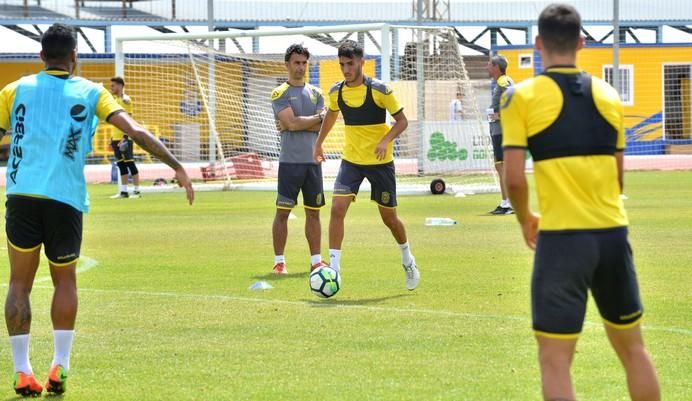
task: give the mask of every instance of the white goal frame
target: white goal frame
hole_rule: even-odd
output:
[[[123,77],[125,73],[125,58],[124,43],[168,40],[191,41],[264,37],[318,34],[339,32],[346,33],[368,31],[380,31],[380,55],[392,55],[392,40],[397,38],[393,34],[393,29],[405,28],[416,29],[434,29],[439,27],[392,25],[386,23],[362,24],[340,25],[304,28],[296,28],[238,31],[222,31],[195,33],[175,33],[140,35],[126,35],[115,37],[115,74]],[[216,152],[209,152],[209,162],[213,164],[218,159],[226,171],[223,150],[217,139],[219,135],[215,128],[214,117],[216,111],[215,106],[215,72],[212,64],[208,71],[208,99],[202,95],[203,104],[207,112],[210,133],[209,138],[209,149],[215,148]],[[487,174],[492,177],[492,183],[470,188],[456,188],[448,184],[448,192],[476,193],[499,192],[499,180],[494,170],[490,164],[487,170]],[[224,189],[242,189],[246,187],[255,190],[259,189],[276,190],[275,184],[251,184],[243,186],[233,185],[227,172]],[[380,61],[380,77],[383,82],[391,82],[391,61],[389,56],[381,56]],[[424,66],[422,54],[422,46],[417,46],[419,54],[417,63],[418,85],[424,89],[423,72]],[[429,185],[415,185],[414,189],[407,189],[402,187],[400,193],[430,193]],[[482,121],[478,120],[477,130],[487,134],[487,130]],[[424,137],[420,135],[418,147],[422,155]],[[423,118],[420,122],[424,127],[427,121]],[[419,164],[419,172],[423,172]],[[325,183],[326,191],[329,183]],[[481,114],[476,109],[476,115]],[[200,84],[199,91],[203,89]],[[424,111],[418,115],[424,115]]]

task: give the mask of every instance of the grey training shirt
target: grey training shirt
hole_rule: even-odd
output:
[[[316,114],[324,108],[324,99],[320,89],[307,83],[303,86],[291,86],[287,82],[275,88],[272,94],[272,105],[275,117],[278,121],[278,114],[287,107],[291,107],[295,116],[311,116]],[[283,163],[316,163],[313,158],[314,147],[318,136],[318,132],[310,131],[293,131],[285,130],[281,132],[281,148],[279,161]]]

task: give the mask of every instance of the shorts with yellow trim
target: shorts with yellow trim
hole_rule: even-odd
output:
[[[321,164],[311,163],[286,163],[280,162],[278,172],[278,191],[276,203],[277,208],[286,209],[293,209],[297,203],[299,191],[303,193],[303,204],[306,209],[319,209],[325,205]]]
[[[361,184],[366,177],[371,185],[371,200],[382,206],[392,208],[397,206],[395,168],[393,161],[388,163],[375,165],[365,165],[355,164],[345,160],[342,160],[334,186],[334,196],[357,195]]]
[[[82,212],[64,203],[50,199],[16,195],[9,195],[6,204],[6,233],[8,241],[11,247],[21,252],[27,252],[35,250],[43,244],[46,257],[54,264],[59,265],[69,264],[79,258],[82,239]]]
[[[532,306],[533,328],[538,335],[554,336],[558,335],[575,335],[581,332],[585,314],[588,294],[590,290],[603,319],[610,324],[624,328],[637,322],[641,318],[643,311],[631,248],[627,239],[628,232],[626,226],[610,229],[582,231],[540,231],[538,238],[532,280]]]
[[[116,161],[130,161],[134,160],[133,151],[133,142],[128,136],[124,136],[123,140],[111,140],[111,147],[114,152],[114,156]]]

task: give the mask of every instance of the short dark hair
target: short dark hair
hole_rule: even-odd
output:
[[[66,59],[77,47],[77,39],[75,29],[71,26],[60,23],[55,23],[41,35],[41,41],[42,49],[45,59],[53,61],[58,61]]]
[[[581,18],[578,12],[573,6],[565,4],[551,4],[544,9],[539,16],[538,23],[539,36],[540,36],[544,46],[547,51],[561,54],[576,50],[581,33]]]
[[[357,42],[353,40],[344,40],[338,48],[338,57],[355,58],[363,58],[364,54],[363,47]]]
[[[494,55],[496,56],[492,56],[490,60],[491,64],[498,66],[502,74],[505,74],[507,69],[508,63],[507,59],[503,56],[499,55]]]
[[[285,62],[289,61],[292,54],[296,54],[303,55],[307,58],[309,59],[310,58],[310,54],[308,49],[301,44],[292,44],[286,49],[285,56]]]
[[[119,84],[123,86],[125,86],[125,82],[123,78],[119,76],[115,76],[110,79],[111,82],[114,82]]]

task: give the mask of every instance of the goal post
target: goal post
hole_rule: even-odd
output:
[[[117,37],[115,47],[116,74],[126,78],[128,93],[134,102],[136,119],[152,129],[182,161],[199,164],[202,180],[226,182],[226,188],[276,189],[280,138],[270,100],[273,89],[287,80],[283,53],[291,43],[303,43],[311,52],[306,81],[322,90],[326,103],[331,85],[343,79],[336,55],[338,45],[346,39],[357,40],[365,48],[364,74],[388,84],[404,107],[410,126],[395,142],[395,164],[402,193],[429,193],[431,180],[442,177],[453,191],[467,193],[496,192],[499,188],[492,161],[492,152],[485,111],[489,98],[489,80],[470,80],[454,29],[448,27],[400,26],[385,24],[351,25],[261,30],[166,34]],[[323,167],[327,190],[337,173],[344,137],[344,123],[340,118],[324,144],[327,160]],[[452,112],[452,101],[459,103],[461,113]]]

